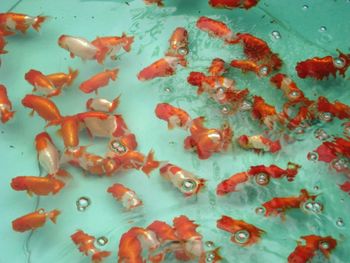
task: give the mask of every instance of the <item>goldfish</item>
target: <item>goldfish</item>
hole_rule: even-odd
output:
[[[270,82],[274,85],[276,86],[276,88],[280,89],[283,91],[284,95],[288,100],[289,101],[294,103],[302,101],[305,99],[304,93],[298,88],[296,84],[291,78],[284,74],[279,73],[270,78]]]
[[[314,121],[317,117],[317,110],[315,102],[310,100],[306,98],[302,99],[304,100],[294,102],[290,101],[288,102],[283,105],[283,110],[280,114],[280,118],[279,118],[282,123],[286,123],[287,128],[291,130],[292,130],[303,125],[308,125]],[[295,114],[291,116],[292,112],[296,112],[296,114]],[[294,106],[296,106],[299,108],[290,108]]]
[[[113,156],[116,154],[114,153],[121,154],[122,154],[128,151],[132,151],[136,149],[137,147],[137,143],[135,135],[132,133],[128,133],[118,137],[112,137],[108,144],[108,148],[110,152],[114,152],[112,154],[108,153],[107,152],[107,156]]]
[[[85,38],[66,35],[61,35],[58,40],[58,45],[62,48],[70,52],[70,57],[73,58],[76,56],[80,57],[84,60],[92,60],[96,59],[96,55],[100,52],[99,48],[98,48],[92,44],[87,40]]]
[[[229,27],[224,23],[220,21],[216,20],[203,16],[197,20],[196,24],[197,28],[203,31],[208,33],[210,36],[222,39],[225,43],[230,44],[235,43],[237,42],[237,38]]]
[[[5,36],[11,35],[16,33],[16,31],[19,31],[24,34],[31,26],[34,30],[39,31],[41,26],[41,24],[48,18],[45,16],[37,16],[35,17],[24,14],[14,13],[8,12],[10,13],[0,13],[0,32]]]
[[[188,42],[188,33],[186,29],[182,27],[177,27],[173,32],[169,40],[169,47],[165,55],[168,56],[172,56],[176,57],[180,56],[181,57],[185,56],[189,53]]]
[[[236,8],[249,9],[257,5],[259,1],[260,0],[209,0],[209,3],[212,7],[217,8],[221,8],[232,9]]]
[[[8,97],[6,88],[4,85],[0,84],[0,112],[1,122],[4,123],[5,123],[11,119],[12,119],[15,113],[16,112],[12,110],[12,104]]]
[[[302,236],[301,239],[305,241],[304,245],[299,241],[297,242],[298,244],[294,251],[288,256],[288,263],[305,263],[310,262],[315,255],[318,250],[328,259],[330,256],[331,251],[335,249],[337,245],[337,241],[333,238],[329,236],[324,237],[315,235],[309,235],[307,236]]]
[[[11,182],[11,186],[14,190],[19,191],[27,191],[27,193],[31,196],[33,195],[31,194],[40,195],[49,195],[50,193],[54,195],[58,193],[65,185],[66,184],[62,181],[57,179],[52,176],[41,177],[31,176],[20,176],[13,178]]]
[[[13,230],[19,232],[23,232],[31,230],[34,230],[43,226],[49,218],[53,223],[56,223],[56,219],[57,217],[60,213],[60,211],[56,209],[46,213],[44,209],[38,209],[37,211],[27,214],[12,221],[12,226]]]
[[[94,236],[89,235],[81,230],[77,230],[74,234],[71,235],[71,238],[74,243],[74,244],[78,246],[80,252],[82,252],[85,256],[89,256],[90,253],[91,255],[92,262],[97,263],[102,262],[103,258],[109,257],[111,253],[111,252],[107,251],[103,251],[95,247],[94,243],[96,239]]]
[[[187,63],[184,57],[179,57],[165,56],[165,57],[158,60],[143,69],[138,73],[137,78],[141,81],[151,80],[155,78],[164,77],[168,77],[175,74],[177,65],[179,64],[185,67]]]
[[[326,97],[320,96],[317,100],[317,111],[321,114],[331,114],[330,118],[325,119],[327,122],[327,120],[333,118],[331,117],[336,117],[341,120],[344,119],[349,119],[350,117],[350,106],[341,102],[337,101],[333,103],[329,102],[329,101]],[[323,116],[319,117],[322,118],[322,117]]]
[[[121,184],[115,184],[111,185],[107,190],[107,192],[112,194],[117,200],[121,202],[124,208],[128,211],[140,206],[143,204],[142,202],[134,191],[128,188]]]
[[[54,73],[45,76],[49,79],[49,80],[55,87],[55,88],[60,90],[71,85],[77,77],[79,73],[79,71],[78,70],[74,70],[71,68],[69,68],[69,70],[68,74],[62,72]]]
[[[184,194],[185,197],[191,197],[189,196],[197,195],[205,185],[205,179],[196,177],[195,175],[190,172],[183,169],[175,165],[168,163],[160,168],[160,175],[164,178],[171,182],[180,192]]]
[[[220,196],[225,195],[228,193],[236,191],[237,184],[238,185],[249,181],[249,174],[246,172],[241,172],[233,175],[227,179],[224,180],[218,184],[216,190],[216,194]]]
[[[324,78],[328,79],[331,74],[335,78],[338,72],[340,76],[345,77],[345,73],[350,65],[350,54],[345,54],[338,50],[339,56],[337,57],[328,56],[320,58],[321,57],[315,57],[304,61],[298,62],[295,68],[299,77],[304,79],[305,78],[313,78],[317,80],[323,80]]]
[[[350,140],[347,140],[339,137],[335,137],[332,141],[326,141],[321,144],[317,149],[315,149],[313,153],[317,155],[317,160],[329,163],[336,159],[336,158],[341,157],[350,158]],[[310,153],[308,157],[309,158],[311,158]]]
[[[67,176],[70,174],[65,170],[60,168],[60,154],[57,148],[53,142],[50,136],[47,132],[43,132],[36,135],[35,140],[35,145],[37,153],[37,158],[40,165],[49,175],[54,176],[56,175],[61,176]]]
[[[214,153],[220,152],[228,150],[229,146],[231,145],[233,133],[231,128],[226,124],[224,124],[222,129],[217,129],[211,128],[211,129],[204,127],[204,117],[198,117],[192,121],[191,125],[190,130],[191,135],[185,139],[184,144],[185,149],[190,150],[195,150],[197,153],[199,159],[208,159]]]
[[[35,112],[46,121],[56,121],[62,118],[62,117],[59,110],[55,104],[54,102],[47,98],[35,95],[29,94],[22,99],[22,105],[28,108],[32,108],[31,116]]]
[[[228,232],[232,234],[231,239],[231,241],[239,245],[244,246],[250,246],[256,243],[261,239],[261,235],[265,233],[265,231],[257,227],[242,220],[238,220],[228,216],[224,215],[219,219],[217,221],[217,228]]]
[[[7,43],[5,39],[1,34],[1,29],[0,32],[0,56],[1,54],[5,54],[8,52],[4,49]]]
[[[99,50],[96,55],[96,60],[102,65],[107,55],[113,60],[117,59],[116,53],[117,54],[122,47],[126,52],[130,52],[131,48],[132,45],[134,41],[134,37],[132,36],[127,36],[124,32],[121,37],[116,36],[112,36],[98,37],[90,43],[93,45],[99,49]]]
[[[160,119],[167,121],[168,125],[168,129],[172,129],[176,127],[178,127],[187,130],[189,127],[192,120],[188,113],[182,109],[180,108],[175,107],[167,103],[158,103],[156,107],[155,112],[156,116]]]
[[[208,74],[209,72],[210,76],[222,76],[227,70],[225,66],[225,61],[219,58],[214,58],[211,63],[211,64],[208,69]]]
[[[252,117],[259,120],[266,125],[269,129],[273,129],[275,123],[281,122],[281,121],[275,107],[271,105],[267,104],[263,98],[259,96],[254,96],[253,98],[252,113]]]
[[[254,72],[257,76],[262,77],[264,77],[270,74],[270,69],[267,65],[263,64],[258,64],[260,63],[250,60],[232,60],[229,66],[240,69],[243,73],[250,72]]]
[[[102,87],[107,86],[110,80],[115,81],[118,75],[119,69],[115,69],[109,70],[108,69],[104,71],[97,74],[93,76],[89,79],[80,84],[79,89],[85,93],[89,93],[94,92],[97,94],[98,92],[97,90]]]
[[[283,220],[285,217],[285,213],[287,209],[296,208],[301,208],[302,205],[308,200],[315,200],[317,196],[315,195],[310,195],[307,190],[303,189],[302,189],[299,196],[283,197],[276,197],[268,201],[261,205],[265,208],[265,216],[275,216],[280,215]]]
[[[25,74],[25,78],[30,84],[34,86],[33,92],[37,92],[42,93],[42,94],[48,96],[46,97],[56,96],[60,94],[62,90],[56,88],[53,84],[42,72],[33,69],[31,70]]]
[[[98,111],[102,112],[111,113],[115,111],[118,107],[120,103],[120,95],[114,99],[112,100],[114,101],[110,101],[106,99],[100,98],[90,98],[86,103],[86,108],[89,110],[94,111]]]
[[[59,123],[61,127],[58,131],[58,135],[62,137],[64,144],[66,148],[73,148],[73,149],[79,146],[79,131],[81,126],[79,122],[79,120],[77,116],[73,115],[74,116],[66,116],[59,121]],[[52,125],[52,122],[51,124],[48,125]]]
[[[164,5],[163,0],[144,0],[144,2],[148,5],[155,4],[159,7],[165,6]]]
[[[298,172],[298,171],[301,167],[300,165],[290,162],[288,162],[287,167],[287,169],[283,169],[275,165],[265,166],[266,165],[251,166],[249,170],[248,169],[248,174],[251,176],[255,176],[258,184],[259,184],[258,180],[259,175],[263,174],[268,176],[268,178],[279,178],[286,177],[289,182],[292,182],[296,176]]]
[[[246,149],[251,149],[258,153],[263,152],[268,152],[275,153],[281,150],[281,145],[279,140],[273,141],[268,138],[261,135],[248,136],[246,135],[241,135],[237,140],[238,144],[243,148]]]

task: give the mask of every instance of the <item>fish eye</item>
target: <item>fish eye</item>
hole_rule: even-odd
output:
[[[116,140],[112,140],[110,143],[110,146],[111,150],[117,153],[122,154],[126,152],[127,150],[127,149],[120,141]]]

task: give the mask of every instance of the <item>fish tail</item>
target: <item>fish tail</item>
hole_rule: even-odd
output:
[[[56,180],[56,183],[54,188],[53,193],[54,194],[58,193],[65,185],[66,184],[62,181],[58,180]]]
[[[117,68],[113,69],[111,71],[111,78],[114,82],[115,81],[118,75],[119,69]]]
[[[110,112],[114,112],[117,107],[119,106],[120,102],[120,96],[122,95],[120,95],[117,97],[112,101],[112,105],[109,111]]]
[[[39,31],[42,23],[49,17],[46,16],[37,16],[35,20],[35,23],[31,26],[37,31]]]
[[[16,111],[11,111],[5,110],[1,112],[1,119],[2,123],[6,123],[8,121],[14,116],[15,112]]]
[[[105,258],[107,257],[110,256],[111,252],[107,251],[96,251],[92,256],[92,260],[94,263],[98,263],[102,261],[104,257]]]
[[[126,43],[123,47],[123,48],[126,52],[130,52],[131,50],[131,45],[132,45],[134,41],[134,37],[132,36],[128,37],[124,32],[122,36],[123,38],[124,36]]]
[[[50,220],[54,223],[56,223],[57,218],[58,214],[59,216],[61,212],[59,210],[55,209],[56,210],[52,210],[49,214],[49,216]]]
[[[142,168],[142,171],[147,175],[153,171],[155,169],[159,167],[160,162],[154,160],[154,152],[152,149],[147,156],[146,159],[146,160]]]
[[[66,178],[67,177],[71,177],[71,175],[67,170],[63,169],[59,169],[56,175],[62,177]]]
[[[79,72],[78,70],[73,70],[73,69],[69,67],[69,79],[67,83],[67,86],[70,86],[76,78],[78,76]]]

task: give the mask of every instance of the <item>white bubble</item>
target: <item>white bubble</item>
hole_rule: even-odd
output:
[[[165,89],[164,87],[164,91],[168,93],[172,92],[172,89],[170,87],[166,87]]]
[[[315,152],[310,152],[309,154],[308,152],[307,159],[313,161],[317,161],[318,159],[318,154]]]
[[[182,185],[182,189],[186,192],[190,192],[196,188],[197,187],[197,183],[193,180],[191,179],[187,179],[183,181]]]
[[[265,173],[257,173],[259,174],[255,175],[255,179],[256,183],[263,186],[268,184],[269,182],[269,175]]]
[[[186,47],[182,47],[178,49],[177,52],[179,55],[184,56],[188,54],[188,49]]]
[[[329,138],[330,137],[323,129],[319,128],[320,129],[315,130],[314,135],[316,136],[314,137],[320,140],[325,140]]]
[[[327,30],[328,29],[324,26],[321,26],[319,30],[321,32],[326,32]]]
[[[206,240],[205,245],[210,248],[215,246],[214,242],[212,241],[207,241]]]
[[[303,5],[302,8],[303,11],[305,11],[309,9],[309,6],[307,5]]]
[[[97,237],[96,241],[98,245],[103,246],[107,244],[108,243],[108,239],[106,237],[102,236],[98,238]]]
[[[343,227],[345,224],[342,218],[339,217],[336,222],[336,225],[339,227]]]
[[[274,39],[280,39],[281,38],[281,34],[277,31],[272,31],[271,34]]]
[[[85,197],[80,197],[76,202],[76,204],[78,211],[84,211],[86,210],[89,205],[90,207],[91,202],[89,198]]]
[[[335,67],[339,69],[343,68],[346,64],[346,62],[343,58],[337,57],[335,58],[333,58],[333,63]]]
[[[328,122],[332,120],[333,118],[333,117],[332,113],[328,112],[323,112],[319,114],[319,119],[323,121]]]
[[[234,233],[234,239],[237,243],[242,244],[246,243],[248,242],[250,237],[250,233],[247,230],[243,229],[241,230],[240,230]]]
[[[266,209],[263,207],[259,207],[255,209],[255,212],[260,215],[265,213]]]
[[[329,243],[325,241],[321,241],[319,244],[320,248],[325,249],[329,249],[330,248]]]

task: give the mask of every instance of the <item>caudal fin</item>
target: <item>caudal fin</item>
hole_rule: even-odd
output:
[[[74,70],[71,68],[69,68],[69,79],[66,86],[70,86],[76,78],[78,76],[79,72],[78,70]]]
[[[100,263],[103,259],[104,258],[108,257],[109,255],[110,257],[111,252],[107,251],[99,251],[95,252],[92,256],[92,261],[95,263]]]
[[[117,107],[119,106],[120,102],[120,96],[122,95],[119,95],[119,96],[115,98],[112,102],[112,103],[111,107],[109,111],[110,113],[114,112]]]
[[[155,169],[159,167],[159,161],[155,161],[154,158],[154,152],[152,149],[147,156],[146,159],[146,160],[142,168],[142,171],[147,175],[153,171]]]
[[[49,17],[45,16],[37,16],[33,25],[31,26],[37,31],[39,31],[41,27],[41,24]]]
[[[131,45],[132,45],[134,41],[134,37],[133,36],[129,37],[128,38],[124,32],[122,36],[123,37],[125,38],[125,45],[124,43],[123,48],[126,52],[130,52],[131,50]]]
[[[115,68],[115,69],[110,70],[110,78],[114,81],[115,81],[118,75],[119,69]]]
[[[50,220],[54,223],[56,223],[57,218],[58,214],[59,216],[61,212],[59,210],[55,209],[56,210],[52,210],[49,214],[49,216]]]
[[[15,111],[11,111],[5,110],[2,112],[1,113],[1,122],[4,123],[5,123],[11,119],[12,119],[13,115],[14,117]]]
[[[67,171],[64,169],[59,169],[56,175],[64,178],[71,177],[71,174]]]

